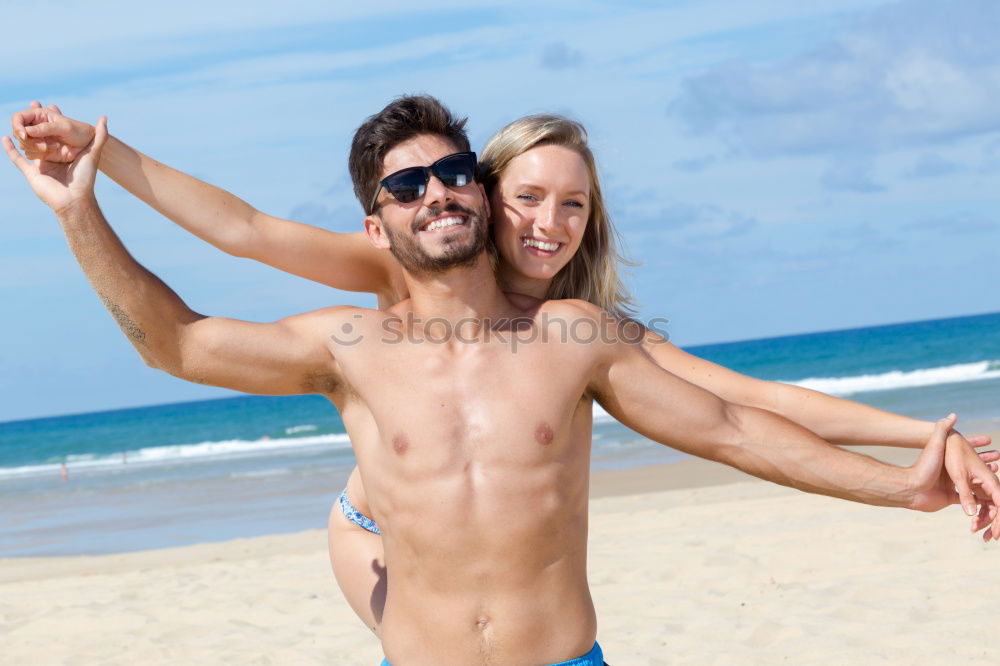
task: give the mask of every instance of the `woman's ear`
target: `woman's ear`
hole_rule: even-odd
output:
[[[482,183],[476,182],[481,192],[482,199],[485,204],[485,209],[487,220],[486,220],[488,225],[492,224],[493,219],[492,210],[492,203],[486,193],[484,185]]]

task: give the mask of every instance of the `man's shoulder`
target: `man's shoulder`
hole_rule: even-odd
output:
[[[326,328],[347,323],[358,324],[364,321],[384,318],[385,313],[372,309],[353,306],[331,306],[287,317],[281,320],[284,324],[295,328],[304,329]]]
[[[330,306],[290,316],[284,319],[288,321],[330,321],[358,314],[370,313],[374,314],[378,312],[377,310],[347,305]]]

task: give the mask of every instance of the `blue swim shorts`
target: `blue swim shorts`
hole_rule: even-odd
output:
[[[603,653],[598,643],[595,643],[591,651],[584,655],[567,661],[560,662],[550,666],[608,666],[603,657]],[[380,666],[391,666],[390,662],[384,658]]]

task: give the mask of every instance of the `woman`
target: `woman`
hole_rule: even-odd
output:
[[[507,291],[539,298],[582,298],[624,318],[631,312],[631,300],[619,279],[616,234],[606,211],[595,164],[583,126],[559,116],[541,115],[522,118],[501,130],[482,151],[481,174],[493,214],[491,255],[500,282]],[[184,228],[230,254],[253,259],[336,288],[377,294],[382,309],[407,298],[400,268],[389,254],[371,247],[363,233],[340,234],[265,215],[230,194],[156,162],[111,137],[104,149],[100,168],[123,187]],[[643,342],[650,355],[661,367],[732,402],[773,411],[840,445],[869,444],[921,448],[934,426],[799,387],[749,378],[686,353],[651,331]],[[386,575],[377,528],[365,515],[367,504],[356,468],[330,517],[330,552],[334,572],[352,608],[377,633],[384,601]],[[54,106],[44,110],[38,104],[14,117],[15,133],[29,157],[68,161],[91,140],[90,126],[63,117]],[[976,512],[976,491],[985,500],[988,496],[975,486],[986,470],[964,437],[956,432],[950,436],[946,464],[976,531],[990,522],[995,510],[988,500]],[[977,447],[989,443],[988,437],[972,438]],[[992,451],[981,456],[989,463],[1000,455]]]

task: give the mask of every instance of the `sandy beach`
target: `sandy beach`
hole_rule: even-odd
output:
[[[968,521],[957,507],[932,515],[870,507],[801,493],[761,482],[709,462],[686,460],[678,463],[596,473],[592,481],[589,575],[599,618],[599,637],[610,665],[619,666],[666,664],[1000,664],[993,636],[996,549],[968,533]],[[323,530],[98,557],[0,559],[0,663],[13,665],[82,664],[378,664],[380,645],[343,602],[329,568]],[[878,455],[904,461],[914,458],[915,451],[881,451]]]

